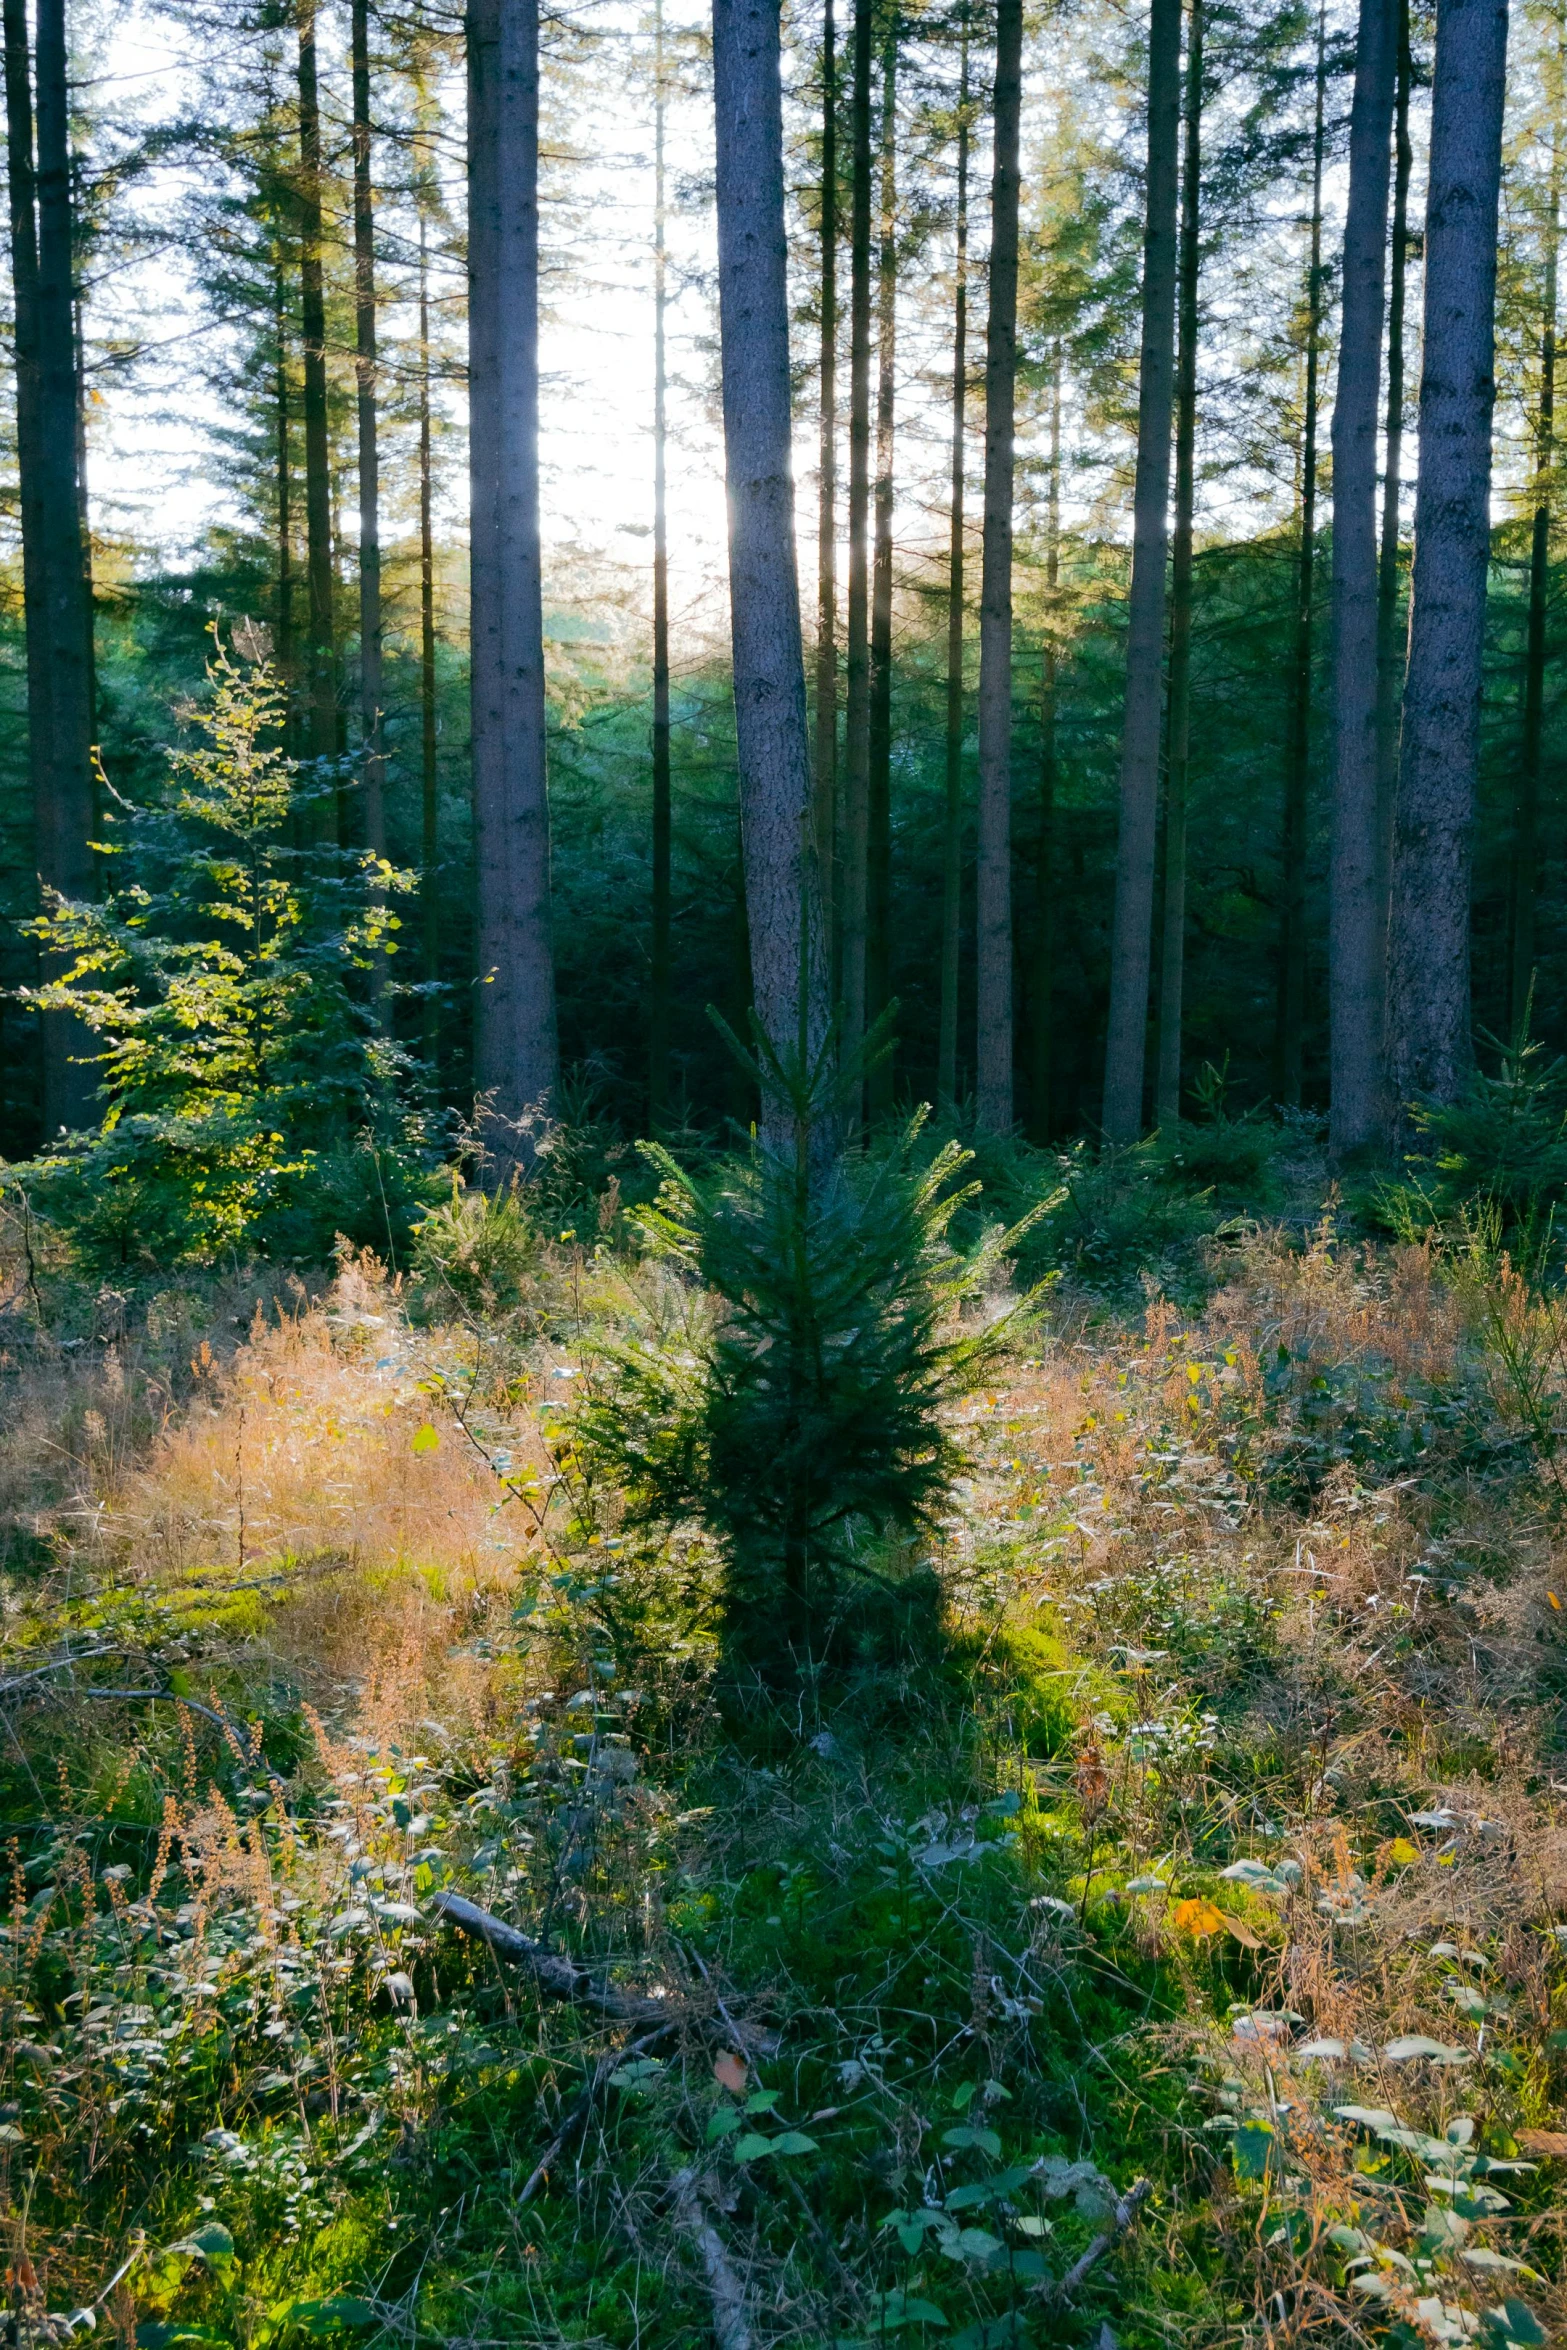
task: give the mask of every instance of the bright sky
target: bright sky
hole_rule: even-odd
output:
[[[546,172],[544,236],[548,307],[541,339],[544,528],[555,605],[622,613],[640,636],[650,570],[654,200],[651,12],[621,0],[584,0],[580,22],[596,37],[587,56],[554,57],[547,68],[548,139],[576,150],[567,164]],[[171,558],[194,551],[207,527],[224,517],[225,493],[211,476],[212,437],[225,422],[204,374],[221,330],[206,315],[186,256],[163,245],[124,266],[92,289],[89,337],[100,346],[123,334],[141,344],[137,367],[108,377],[94,421],[90,485],[100,526],[154,542]],[[705,22],[704,0],[669,0],[666,38],[672,63],[668,131],[671,606],[676,642],[693,650],[724,627],[723,483],[717,395],[710,101],[689,35]],[[945,532],[950,299],[947,248],[939,234],[899,306],[897,539],[907,555]],[[200,107],[198,64],[182,46],[178,23],[144,0],[107,0],[107,29],[96,59],[98,108],[145,124],[171,120]],[[1277,304],[1282,330],[1298,265],[1303,188],[1295,176],[1279,187],[1265,238],[1206,284],[1211,340],[1203,364],[1217,387]],[[1124,127],[1119,93],[1096,94],[1084,60],[1063,45],[1082,36],[1065,29],[1030,81],[1025,108],[1025,212],[1030,200],[1030,149],[1037,153],[1059,108],[1051,73],[1074,73],[1112,135]],[[1253,529],[1288,486],[1276,466],[1270,478],[1241,463],[1208,489],[1211,522]],[[1069,515],[1119,532],[1123,495],[1108,464],[1124,465],[1118,440],[1066,486]],[[808,420],[796,434],[803,581],[808,628],[814,604],[815,432]],[[179,180],[168,170],[147,179],[134,199],[150,223],[173,210]],[[398,306],[395,269],[382,270],[385,346],[412,337],[413,313]],[[410,508],[406,442],[388,441],[389,510]],[[974,155],[972,253],[982,263],[989,156]],[[330,137],[346,80],[330,47],[322,49]],[[971,293],[971,358],[983,364],[983,271]],[[449,167],[460,155],[460,88],[449,90]],[[812,330],[798,329],[795,365],[810,369],[815,355]],[[460,527],[464,489],[460,464],[450,485],[451,523]],[[970,418],[970,482],[981,462],[978,417]],[[1066,424],[1069,442],[1083,440],[1070,386]],[[924,165],[926,184],[941,187],[944,153]],[[1342,172],[1330,173],[1330,213],[1342,200]],[[450,187],[451,210],[460,217],[460,183]],[[1328,252],[1337,251],[1337,221],[1329,219]]]

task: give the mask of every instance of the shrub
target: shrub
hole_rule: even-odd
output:
[[[762,1090],[783,1091],[793,1106],[797,1147],[789,1158],[760,1141],[701,1180],[655,1146],[642,1146],[664,1179],[657,1203],[637,1216],[650,1250],[704,1288],[713,1303],[692,1322],[686,1347],[647,1342],[607,1346],[575,1420],[579,1448],[623,1485],[632,1521],[665,1527],[687,1516],[703,1519],[723,1543],[727,1562],[725,1625],[730,1654],[776,1686],[827,1654],[853,1584],[869,1575],[868,1542],[928,1522],[960,1457],[942,1410],[993,1363],[1012,1316],[963,1327],[959,1309],[984,1292],[1023,1232],[997,1232],[970,1255],[950,1243],[951,1219],[976,1190],[959,1182],[969,1154],[950,1142],[922,1167],[916,1157],[923,1112],[873,1152],[846,1151],[813,1172],[814,1139],[832,1124],[841,1096],[826,1052],[813,1064],[769,1058]]]
[[[432,1290],[446,1293],[469,1313],[509,1311],[519,1304],[538,1269],[541,1254],[540,1241],[526,1201],[515,1180],[507,1190],[490,1195],[481,1190],[463,1191],[454,1173],[449,1200],[429,1209],[412,1233],[411,1267],[416,1279]]]
[[[1170,1288],[1195,1265],[1197,1244],[1215,1230],[1218,1219],[1209,1189],[1189,1187],[1179,1179],[1186,1170],[1170,1166],[1157,1137],[1126,1147],[1105,1146],[1095,1156],[1085,1144],[1076,1145],[1058,1160],[1058,1179],[1065,1197],[1061,1215],[1049,1226],[1048,1245],[1055,1263],[1089,1284],[1115,1292],[1151,1278]]]
[[[1411,1180],[1383,1186],[1374,1206],[1379,1219],[1402,1237],[1415,1237],[1434,1226],[1461,1223],[1477,1206],[1493,1210],[1504,1237],[1532,1234],[1567,1197],[1567,1063],[1542,1058],[1542,1047],[1525,1033],[1510,1047],[1486,1040],[1499,1057],[1495,1075],[1477,1069],[1459,1101],[1450,1105],[1418,1104],[1411,1113],[1423,1146],[1410,1157]]]
[[[27,1172],[38,1209],[63,1227],[87,1265],[207,1262],[230,1249],[319,1256],[330,1250],[341,1209],[351,1238],[395,1247],[413,1206],[426,1175],[422,1134],[395,1106],[404,1057],[373,1020],[368,976],[375,961],[395,952],[393,898],[413,882],[379,858],[294,842],[311,823],[311,792],[279,744],[285,697],[266,662],[238,666],[219,641],[208,669],[211,698],[187,711],[193,738],[170,753],[170,791],[152,806],[117,801],[103,852],[128,870],[96,903],[53,898],[32,925],[53,976],[24,995],[44,1012],[71,1014],[97,1042],[106,1114],[100,1131],[68,1136]]]

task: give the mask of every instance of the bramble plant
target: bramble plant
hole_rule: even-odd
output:
[[[215,630],[209,699],[184,709],[193,737],[169,752],[170,788],[159,804],[137,807],[116,796],[101,854],[122,860],[129,876],[94,903],[54,897],[30,926],[52,975],[24,995],[42,1011],[70,1014],[96,1042],[105,1114],[100,1132],[72,1136],[30,1171],[35,1204],[62,1224],[86,1259],[122,1263],[146,1253],[163,1262],[204,1261],[240,1244],[264,1249],[299,1221],[296,1202],[333,1156],[368,1144],[377,1153],[377,1180],[325,1189],[401,1197],[408,1189],[401,1160],[420,1139],[404,1117],[389,1119],[403,1058],[371,1018],[366,978],[375,959],[396,953],[394,898],[414,888],[414,876],[369,853],[295,844],[310,822],[312,793],[281,746],[285,693],[267,661],[236,661]],[[370,1235],[384,1246],[390,1209]],[[331,1245],[331,1230],[306,1242]]]

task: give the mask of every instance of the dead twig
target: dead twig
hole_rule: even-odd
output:
[[[1059,2281],[1046,2289],[1051,2298],[1069,2299],[1104,2254],[1125,2235],[1135,2222],[1138,2212],[1151,2194],[1151,2183],[1146,2179],[1139,2179],[1116,2204],[1108,2225],[1091,2243]]]
[[[679,2172],[671,2182],[678,2223],[694,2243],[702,2259],[712,2303],[714,2334],[719,2350],[752,2350],[753,2337],[744,2288],[721,2237],[703,2207],[705,2183],[690,2167]]]

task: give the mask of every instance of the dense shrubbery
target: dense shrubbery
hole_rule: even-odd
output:
[[[1498,1062],[1494,1074],[1477,1067],[1461,1099],[1450,1105],[1417,1104],[1412,1116],[1420,1139],[1405,1180],[1383,1186],[1377,1209],[1387,1227],[1406,1237],[1454,1222],[1478,1209],[1492,1211],[1505,1238],[1537,1242],[1567,1195],[1567,1062],[1545,1058],[1541,1045],[1524,1034],[1507,1047],[1488,1040]]]
[[[397,1254],[430,1190],[431,1152],[412,1097],[410,1064],[376,1021],[373,996],[396,950],[394,900],[413,880],[371,856],[311,845],[326,785],[307,785],[280,747],[283,692],[266,662],[238,662],[220,642],[208,670],[209,698],[186,709],[191,738],[169,754],[168,790],[144,805],[117,799],[105,826],[105,854],[120,862],[99,902],[55,901],[33,925],[48,973],[30,1000],[77,1019],[83,1055],[101,1071],[102,1127],[63,1138],[12,1178],[67,1236],[84,1265],[105,1270],[253,1255],[322,1262],[338,1235]]]

